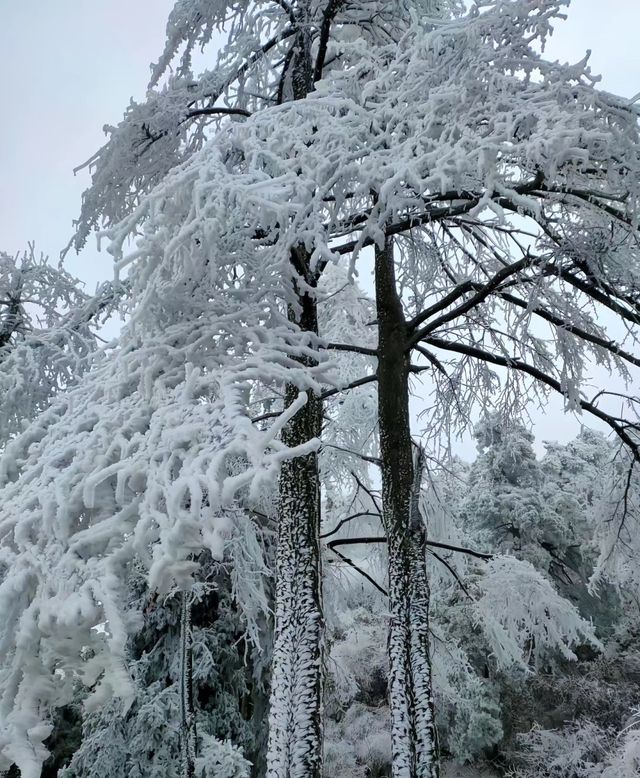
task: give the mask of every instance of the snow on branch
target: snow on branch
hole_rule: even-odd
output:
[[[571,647],[587,643],[600,647],[592,625],[582,618],[573,604],[558,594],[550,582],[528,562],[501,555],[487,562],[486,572],[477,579],[477,586],[480,596],[471,606],[476,625],[486,633],[490,645],[494,647],[494,657],[499,666],[508,668],[515,664],[538,667],[543,661],[548,660],[554,651],[560,653],[565,659],[576,660]]]

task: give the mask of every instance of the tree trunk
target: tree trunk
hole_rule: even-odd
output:
[[[273,654],[267,762],[267,778],[320,778],[322,771],[322,714],[324,621],[322,607],[322,584],[320,542],[320,484],[317,453],[283,462],[279,486],[279,507],[276,561],[276,618]],[[299,28],[287,62],[284,66],[279,97],[280,101],[304,99],[313,88],[312,41],[310,31],[311,3],[300,3],[296,16]],[[287,446],[297,446],[321,435],[322,400],[310,394],[307,401],[283,431],[283,440]],[[289,308],[289,317],[302,331],[318,334],[317,302],[314,295],[304,291],[298,291],[299,312]],[[316,285],[310,270],[310,253],[300,247],[294,247],[290,256],[293,271],[311,286]],[[298,388],[288,384],[285,393],[285,406],[289,407],[298,397]],[[301,358],[301,365],[312,366],[312,359]]]
[[[190,592],[184,590],[181,594],[180,641],[180,706],[181,710],[180,725],[180,734],[182,769],[183,778],[193,778],[195,773],[196,740],[194,707],[193,703],[192,636]]]
[[[379,334],[378,353],[378,381],[380,445],[381,449],[383,522],[388,540],[390,621],[388,645],[389,661],[389,693],[392,723],[392,775],[396,778],[438,778],[439,772],[433,706],[429,641],[429,590],[426,566],[426,532],[418,508],[422,465],[420,456],[414,467],[409,414],[409,377],[410,359],[407,347],[407,327],[396,286],[392,238],[387,238],[383,249],[375,248],[375,279]]]
[[[322,715],[323,643],[324,627],[321,596],[321,572],[319,534],[320,526],[320,490],[317,455],[313,453],[283,463],[280,479],[280,501],[276,563],[276,619],[273,656],[267,768],[267,778],[320,778],[322,761]],[[310,395],[307,403],[295,416],[283,432],[283,440],[290,447],[320,436],[322,403],[317,396]],[[289,315],[305,331],[317,333],[317,311],[315,299],[307,294],[299,296],[303,314],[297,318],[292,310]],[[290,384],[286,389],[285,403],[288,407],[298,396],[298,389]],[[308,367],[312,364],[308,359],[300,361]]]

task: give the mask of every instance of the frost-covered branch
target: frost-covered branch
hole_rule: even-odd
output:
[[[566,396],[561,383],[551,375],[519,359],[492,353],[480,347],[462,342],[456,343],[430,336],[426,341],[431,345],[446,351],[451,351],[472,357],[487,363],[515,370],[529,375],[542,384],[551,388],[560,394]],[[640,448],[634,436],[628,432],[628,427],[636,428],[636,424],[628,424],[603,410],[596,405],[582,398],[577,398],[576,404],[585,411],[607,424],[628,447],[636,460],[640,460]]]

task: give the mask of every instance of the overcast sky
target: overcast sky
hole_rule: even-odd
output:
[[[104,141],[103,124],[118,122],[129,99],[143,97],[151,63],[158,58],[163,46],[165,21],[174,0],[0,0],[0,56],[2,60],[0,142],[0,249],[13,254],[26,246],[27,241],[35,241],[37,248],[55,259],[72,234],[72,221],[79,213],[80,195],[89,182],[86,170],[74,177],[72,169],[86,160]],[[573,0],[567,21],[559,24],[546,56],[575,63],[590,49],[592,70],[603,76],[601,87],[629,98],[640,92],[640,0]],[[111,275],[108,255],[97,253],[94,241],[78,256],[69,256],[68,268],[85,280],[91,292],[98,281]],[[536,433],[545,438],[564,438],[575,433],[578,424],[559,420],[561,403],[556,402],[545,417],[536,414]]]

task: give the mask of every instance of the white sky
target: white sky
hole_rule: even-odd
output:
[[[23,249],[28,241],[35,241],[37,249],[55,259],[72,234],[72,221],[79,213],[80,197],[89,180],[86,170],[74,178],[72,168],[85,161],[104,141],[103,124],[118,122],[129,99],[143,97],[149,72],[149,63],[158,58],[164,42],[164,25],[173,0],[0,0],[0,57],[3,63],[0,85],[0,249],[13,253]],[[568,21],[559,24],[546,56],[572,62],[582,59],[587,48],[592,50],[591,69],[603,75],[602,88],[629,97],[640,93],[640,0],[573,0]],[[108,255],[98,254],[92,240],[80,256],[68,256],[67,267],[86,281],[90,291],[111,273]],[[553,403],[544,415],[535,414],[537,437],[563,440],[574,435],[579,425],[562,417],[560,401]]]

